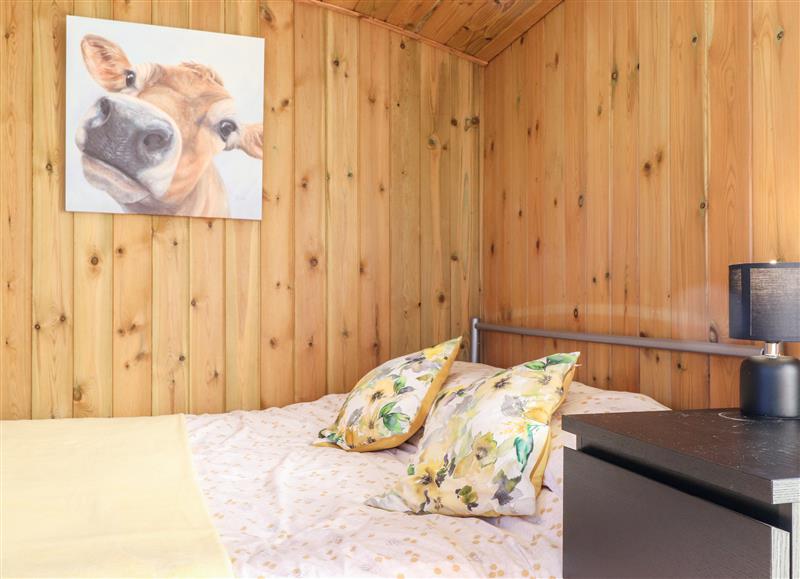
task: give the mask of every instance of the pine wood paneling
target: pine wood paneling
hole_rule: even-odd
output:
[[[450,200],[450,275],[451,291],[450,336],[464,335],[463,352],[470,352],[469,331],[469,313],[479,311],[479,269],[480,169],[480,105],[483,87],[480,69],[463,60],[451,55],[450,60],[453,107],[449,138],[450,150],[450,187],[454,187]]]
[[[670,7],[670,78],[680,78],[681,82],[670,82],[669,124],[670,144],[669,168],[670,198],[670,257],[672,313],[671,332],[674,339],[701,340],[706,338],[706,286],[705,221],[706,217],[704,107],[706,84],[707,37],[704,28],[704,6],[699,3],[676,3]],[[708,356],[684,353],[673,353],[671,374],[672,406],[677,409],[707,407],[709,402],[709,379]]]
[[[496,86],[486,87],[486,119],[482,312],[492,322],[528,313],[528,325],[543,327],[562,310],[561,329],[694,340],[728,341],[728,264],[753,260],[800,259],[800,110],[796,105],[800,78],[800,6],[785,2],[624,2],[567,0],[525,33],[527,44],[563,10],[563,87],[564,101],[547,98],[555,89],[538,78],[548,74],[548,49],[521,54],[511,45],[489,64],[485,74]],[[737,405],[739,359],[577,344],[584,354],[578,378],[590,384],[645,393],[677,408]],[[544,130],[541,146],[532,140],[528,164],[501,165],[520,143],[508,113],[515,103],[508,95],[509,71],[521,67],[533,90],[532,119],[550,121],[564,115],[563,184],[551,187],[537,177],[555,164],[553,155],[548,156],[547,123],[533,126]],[[504,235],[517,229],[516,216],[505,208],[507,183],[528,181],[526,239],[517,242],[527,246],[528,288],[505,305],[504,279],[514,280],[513,266],[497,254]],[[555,276],[529,273],[552,259],[546,242],[553,221],[546,208],[563,189],[565,204],[564,270],[556,269],[567,280],[564,299],[551,299],[542,293]],[[489,334],[483,344],[486,362],[501,365],[522,362],[501,336]],[[532,346],[524,351],[527,358],[546,353]],[[536,212],[546,216],[539,227],[534,219]],[[544,299],[541,318],[535,311],[540,299]],[[609,287],[600,286],[607,271]]]
[[[424,143],[421,148],[420,185],[420,224],[421,338],[423,347],[436,344],[448,338],[450,331],[450,194],[449,186],[451,181],[450,166],[451,159],[450,130],[452,115],[451,75],[449,55],[426,45],[420,45],[421,79],[420,128]]]
[[[322,89],[326,84],[325,12],[317,8],[295,6],[295,92],[296,106],[295,125],[295,225],[295,400],[300,401],[313,400],[327,393],[326,353],[327,319],[325,294],[327,265],[325,204],[326,186],[325,160],[326,150],[325,123],[325,93]]]
[[[33,8],[33,74],[32,87],[33,107],[32,214],[33,258],[32,281],[33,320],[32,417],[37,418],[60,418],[73,416],[73,215],[63,212],[64,154],[65,36],[65,15],[72,11],[72,1],[47,3],[36,3]]]
[[[584,202],[587,218],[587,291],[586,326],[588,332],[606,334],[611,331],[610,303],[610,281],[611,277],[609,227],[611,192],[611,133],[612,17],[611,4],[592,2],[586,4],[586,94],[585,107],[587,152],[586,157],[587,184]],[[610,347],[598,344],[589,344],[586,348],[587,384],[600,388],[608,388],[610,384]]]
[[[114,215],[114,238],[113,306],[114,310],[113,335],[113,415],[118,416],[133,416],[150,414],[152,410],[151,382],[152,378],[152,218],[148,216],[132,215]],[[151,3],[147,1],[132,3],[115,0],[113,18],[132,22],[151,23]]]
[[[3,418],[164,414],[174,412],[214,412],[282,405],[350,389],[361,375],[389,357],[410,352],[422,346],[422,309],[437,314],[429,335],[430,342],[468,332],[468,319],[478,313],[483,73],[477,65],[399,34],[347,15],[281,0],[71,0],[51,3],[18,0],[2,3],[0,114],[4,122],[0,142],[2,262],[0,385]],[[64,133],[64,16],[71,12],[129,21],[266,36],[263,222],[120,215],[71,214],[64,211],[63,184]],[[422,155],[432,134],[442,150],[428,159],[423,193]],[[423,132],[420,122],[424,94],[429,98],[430,129]],[[437,291],[422,291],[420,264],[427,259],[426,273]],[[422,230],[439,244],[435,254],[422,246]],[[436,68],[423,75],[423,57]]]
[[[227,220],[225,224],[225,369],[226,376],[225,393],[225,410],[260,408],[261,400],[260,382],[261,328],[260,298],[261,284],[261,261],[260,222],[243,220]],[[258,36],[260,32],[259,25],[258,4],[251,2],[242,2],[238,0],[225,0],[225,33]]]
[[[503,159],[505,166],[504,172],[508,177],[506,184],[506,221],[508,230],[506,255],[512,267],[507,268],[508,274],[507,280],[511,303],[524,303],[528,276],[527,246],[516,241],[524,238],[528,225],[529,214],[525,192],[528,175],[522,168],[526,164],[528,153],[528,141],[527,124],[529,120],[529,109],[533,96],[527,85],[528,76],[525,72],[525,59],[521,57],[523,52],[527,50],[529,39],[525,37],[515,42],[510,49],[511,59],[514,64],[506,81],[510,98],[508,114],[503,117],[508,119],[507,135],[510,140],[510,145]],[[523,356],[524,340],[522,336],[511,336],[511,356],[515,358]],[[524,325],[525,312],[523,308],[509,309],[510,317],[507,322],[516,325]],[[520,167],[518,171],[509,170],[513,167]]]
[[[358,167],[358,22],[351,17],[328,11],[326,17],[326,132],[327,144],[326,148],[327,186],[326,199],[328,242],[328,279],[335,282],[328,286],[328,364],[328,392],[338,393],[349,392],[360,376],[358,358],[358,310],[351,301],[358,298],[359,271],[358,182],[356,174]]]
[[[3,81],[0,85],[0,162],[3,166],[0,187],[0,347],[0,419],[31,418],[31,353],[32,199],[25,193],[32,190],[32,116],[33,6],[29,3],[14,4],[5,2],[0,9],[0,77]]]
[[[189,217],[152,217],[152,272],[153,312],[152,347],[153,351],[152,372],[152,411],[154,415],[189,411],[189,269],[190,265],[189,240]],[[158,2],[152,5],[152,23],[166,26],[185,27],[189,25],[189,2],[184,0],[166,3]]]
[[[798,92],[800,83],[800,4],[772,0],[753,3],[753,176],[753,223],[753,257],[755,261],[800,261],[800,229],[798,222],[800,211],[800,110],[798,106]],[[792,344],[786,350],[793,355],[800,355],[800,344]]]
[[[225,368],[226,340],[225,323],[225,237],[226,221],[219,219],[190,219],[189,226],[190,262],[189,275],[190,308],[189,313],[189,408],[192,413],[220,412],[226,409],[226,388],[227,374]],[[193,29],[220,32],[224,30],[225,7],[223,2],[212,0],[194,0],[189,7],[189,24]]]
[[[709,339],[724,341],[728,339],[728,264],[751,261],[751,176],[752,172],[751,137],[751,5],[743,2],[729,6],[718,3],[711,4],[706,25],[708,44],[708,155],[709,159],[708,210],[708,275]],[[739,405],[738,382],[740,359],[710,357],[710,406],[727,407]]]
[[[391,224],[390,203],[390,149],[382,145],[389,142],[391,112],[389,58],[390,33],[362,21],[359,26],[359,92],[358,96],[359,134],[358,176],[360,272],[359,283],[359,327],[358,331],[359,351],[359,374],[364,374],[389,357],[390,335],[390,268],[384,267],[391,260],[390,231]]]
[[[259,18],[261,33],[266,38],[265,75],[269,80],[265,85],[265,127],[270,127],[264,133],[264,199],[262,205],[261,242],[261,356],[260,381],[262,406],[282,406],[294,402],[295,303],[294,284],[295,275],[294,138],[294,53],[294,5],[280,0],[268,0],[260,6]]]
[[[638,5],[640,79],[639,104],[639,202],[640,333],[645,336],[667,338],[671,337],[670,247],[670,193],[669,182],[670,150],[669,119],[670,73],[669,16],[671,5],[663,1]],[[671,402],[671,353],[651,350],[640,350],[640,390],[669,406]]]
[[[391,241],[391,334],[390,353],[392,357],[419,349],[421,345],[420,230],[420,108],[420,46],[393,32],[390,37],[390,90],[391,106],[390,129],[390,208],[392,217],[390,229]]]
[[[638,196],[639,169],[635,160],[638,156],[638,90],[639,84],[637,2],[630,0],[612,4],[612,27],[611,118],[612,143],[610,219],[611,240],[610,259],[612,275],[610,280],[611,316],[611,332],[620,335],[639,335]],[[611,386],[617,389],[636,391],[639,383],[639,352],[636,348],[611,347]]]
[[[112,416],[112,383],[113,267],[113,219],[111,215],[76,213],[74,217],[74,294],[77,298],[74,305],[74,357],[73,412],[76,417],[89,416]],[[74,15],[101,18],[111,18],[113,14],[113,4],[111,0],[77,0],[74,4]]]

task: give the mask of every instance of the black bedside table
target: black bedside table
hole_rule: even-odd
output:
[[[577,435],[577,450],[565,449],[564,496],[564,577],[783,577],[800,578],[800,420],[757,421],[743,418],[737,409],[578,415],[563,416],[563,429]]]

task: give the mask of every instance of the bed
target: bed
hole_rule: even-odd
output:
[[[407,460],[414,452],[418,435],[396,449],[367,453],[347,453],[338,449],[313,447],[309,444],[337,412],[345,395],[330,395],[313,402],[296,404],[279,409],[186,417],[187,432],[198,482],[215,526],[237,577],[282,576],[479,577],[560,577],[562,540],[560,472],[563,446],[574,443],[560,428],[561,414],[661,410],[666,408],[644,395],[600,390],[573,382],[565,402],[553,421],[552,451],[545,483],[550,485],[540,492],[536,517],[483,519],[392,513],[363,505],[364,499],[382,493],[405,470]],[[451,372],[451,379],[468,374],[476,378],[497,370],[487,365],[457,362]]]

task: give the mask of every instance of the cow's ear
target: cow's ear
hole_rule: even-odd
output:
[[[124,52],[117,44],[98,35],[87,35],[82,39],[81,46],[82,53],[87,68],[92,77],[105,89],[114,92],[120,91],[128,86],[126,78],[133,67]]]
[[[241,137],[236,146],[252,157],[259,159],[263,159],[263,124],[259,123],[245,125],[242,129]]]

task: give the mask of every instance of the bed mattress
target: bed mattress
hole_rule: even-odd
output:
[[[397,449],[368,453],[348,453],[339,449],[310,446],[320,429],[332,422],[342,403],[345,395],[329,395],[315,402],[295,404],[284,408],[187,417],[187,429],[198,479],[212,518],[238,577],[330,577],[378,576],[383,577],[557,577],[561,575],[562,517],[560,489],[543,489],[537,501],[536,517],[466,518],[386,512],[363,504],[367,498],[384,492],[405,470],[419,435]],[[645,396],[599,390],[574,382],[561,412],[570,413],[658,410],[665,408]],[[495,371],[493,367],[456,362],[451,377],[478,377]],[[554,435],[551,462],[559,468],[559,452],[569,440],[565,433]]]

